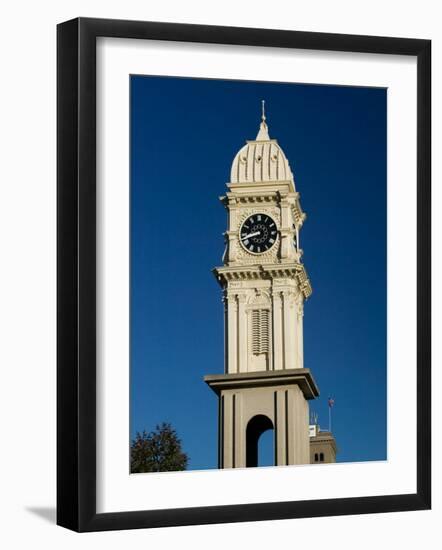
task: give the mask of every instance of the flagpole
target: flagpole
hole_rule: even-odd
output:
[[[329,396],[328,400],[329,416],[329,432],[333,431],[332,430],[332,414],[331,410],[334,405],[334,398],[330,396]]]

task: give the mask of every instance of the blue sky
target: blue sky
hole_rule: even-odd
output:
[[[226,213],[218,198],[225,193],[232,160],[246,139],[254,139],[259,128],[261,99],[265,99],[270,138],[276,138],[289,160],[307,219],[300,235],[304,261],[313,286],[313,296],[305,303],[304,328],[305,366],[311,369],[322,395],[310,405],[323,428],[328,428],[328,395],[334,396],[333,429],[339,447],[338,462],[386,459],[386,89],[257,82],[131,76],[131,435],[165,421],[173,423],[190,458],[189,469],[217,468],[217,398],[202,380],[205,374],[223,373],[223,314],[221,291],[210,269],[221,264]]]

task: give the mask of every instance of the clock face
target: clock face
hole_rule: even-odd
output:
[[[277,228],[276,224],[272,218],[266,214],[261,214],[257,213],[250,216],[243,223],[240,230],[240,240],[243,246],[250,252],[256,254],[264,253],[273,247],[277,238]]]

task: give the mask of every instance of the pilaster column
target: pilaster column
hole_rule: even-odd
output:
[[[221,399],[221,406],[223,417],[222,426],[223,434],[220,443],[221,447],[222,465],[223,468],[238,468],[245,467],[245,432],[243,424],[243,415],[242,411],[243,405],[243,395],[239,392],[232,393],[228,392],[222,394]]]
[[[238,344],[237,309],[237,302],[236,295],[228,293],[227,296],[227,351],[228,358],[227,371],[229,373],[234,373],[238,372],[237,358],[238,354],[237,348]]]
[[[237,199],[231,196],[228,199],[228,205],[227,209],[228,213],[228,229],[225,234],[228,243],[227,254],[227,260],[229,263],[237,261],[237,240],[238,236],[237,223],[238,212]]]
[[[299,389],[298,386],[287,391],[286,395],[287,405],[286,403],[287,411],[287,450],[288,464],[296,464],[295,454],[299,455],[301,441],[300,432],[298,424],[302,424],[302,419],[299,418],[299,405],[296,393]],[[309,436],[307,432],[305,436]]]
[[[246,299],[246,295],[242,294],[238,294],[237,298],[238,306],[238,357],[237,372],[247,372],[247,342],[248,338],[247,331],[247,318],[245,309]]]
[[[246,452],[245,427],[243,423],[243,393],[238,392],[233,395],[233,415],[234,437],[234,468],[242,468],[246,467]]]
[[[224,373],[227,374],[228,372],[228,364],[229,360],[228,355],[228,333],[229,329],[228,322],[228,301],[227,294],[224,292],[222,300],[223,304],[224,320]]]
[[[293,298],[290,290],[283,290],[283,308],[284,330],[284,369],[290,369],[295,367],[295,330],[294,315]]]
[[[272,331],[273,337],[273,370],[281,370],[283,367],[283,340],[282,325],[283,327],[282,318],[282,305],[281,292],[278,290],[273,290],[272,295],[272,299],[273,305],[272,309],[273,315]]]
[[[287,425],[289,435],[288,444],[288,452],[289,464],[308,464],[310,459],[309,440],[308,404],[298,385],[288,391],[287,397],[288,401],[287,405],[288,411]]]
[[[291,241],[292,232],[290,214],[290,205],[287,199],[285,197],[280,199],[281,219],[280,231],[281,241],[281,259],[286,260],[289,258],[292,246]]]
[[[279,466],[288,464],[288,457],[287,438],[288,434],[287,415],[287,390],[276,390],[274,393],[274,408],[275,452],[275,465]]]
[[[300,294],[296,309],[297,313],[296,317],[297,329],[297,364],[296,366],[300,368],[304,368],[303,342],[303,324],[304,308],[302,295]]]
[[[222,395],[223,411],[223,423],[222,421],[223,436],[222,440],[223,446],[222,450],[223,468],[230,468],[234,467],[235,440],[234,439],[235,434],[234,425],[234,413],[233,415],[234,402],[232,394],[227,393]]]

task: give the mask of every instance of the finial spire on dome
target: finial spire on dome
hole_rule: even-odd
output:
[[[270,138],[268,132],[268,127],[266,123],[265,108],[265,100],[262,100],[262,113],[261,120],[260,129],[256,138],[256,141],[266,141],[270,140]]]

